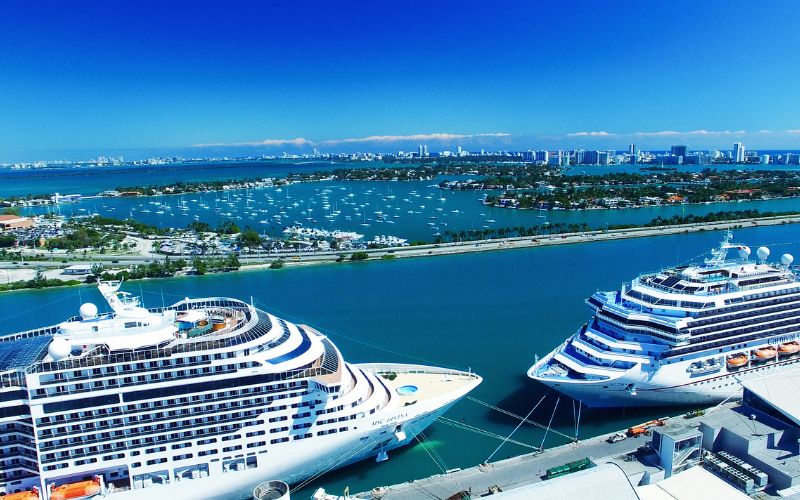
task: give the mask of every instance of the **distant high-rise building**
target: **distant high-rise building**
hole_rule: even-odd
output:
[[[760,163],[765,164],[765,165],[770,163],[770,155],[768,154],[763,154],[761,157]]]
[[[631,155],[636,155],[636,148],[635,144],[630,144],[628,150],[628,154]]]
[[[579,164],[591,165],[595,165],[599,164],[599,160],[600,152],[598,151],[580,151],[580,157],[577,162]]]
[[[535,160],[539,162],[541,162],[548,163],[549,159],[549,152],[545,150],[539,150],[541,151],[536,151],[535,156]]]
[[[418,147],[418,155],[419,157],[423,157],[424,149],[423,150],[423,145],[420,144]]]
[[[457,146],[457,154],[460,158],[462,155],[463,151],[461,146]]]
[[[686,158],[687,156],[687,149],[688,149],[686,145],[674,145],[672,146],[671,147],[671,154],[675,156]]]
[[[733,158],[734,162],[739,163],[743,163],[745,160],[745,149],[742,143],[738,142],[733,144]]]
[[[428,147],[427,145],[423,145],[422,148],[422,156],[427,157],[429,156]]]

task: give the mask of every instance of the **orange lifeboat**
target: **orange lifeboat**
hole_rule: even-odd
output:
[[[796,353],[800,350],[800,342],[796,341],[792,341],[790,342],[784,343],[778,346],[778,355],[788,355]]]
[[[763,347],[755,350],[754,353],[757,360],[763,361],[771,359],[777,356],[778,351],[775,347],[771,346],[766,346],[768,347]]]
[[[727,357],[727,364],[728,368],[740,368],[748,363],[748,355],[740,353]]]
[[[76,500],[89,498],[101,493],[101,482],[99,476],[91,480],[65,484],[59,486],[51,485],[50,494],[49,496],[50,500]]]
[[[15,493],[7,494],[1,497],[4,500],[40,500],[38,488],[35,487],[30,490]]]

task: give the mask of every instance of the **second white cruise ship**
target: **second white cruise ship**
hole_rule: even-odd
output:
[[[474,373],[406,364],[348,364],[330,339],[308,326],[292,324],[241,301],[228,298],[186,299],[166,308],[144,309],[136,298],[119,291],[119,283],[99,283],[99,288],[113,312],[99,315],[96,305],[84,303],[78,316],[55,326],[0,337],[0,493],[13,500],[67,500],[102,495],[108,498],[248,498],[256,484],[269,478],[294,483],[368,457],[386,458],[388,451],[409,443],[432,422],[482,381]]]
[[[594,293],[586,302],[595,313],[591,320],[548,355],[538,360],[527,372],[530,377],[592,407],[611,407],[652,405],[711,404],[738,395],[742,378],[764,375],[800,361],[800,282],[790,254],[784,254],[778,263],[768,263],[770,251],[765,246],[757,249],[757,259],[752,259],[749,247],[732,243],[732,235],[727,231],[724,241],[701,263],[642,275],[624,284],[620,290]]]

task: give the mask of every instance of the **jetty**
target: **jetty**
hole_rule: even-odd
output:
[[[350,496],[330,495],[320,488],[312,498],[322,500],[378,499],[389,500],[409,500],[422,498],[460,500],[488,496],[499,499],[548,498],[578,498],[582,495],[598,499],[726,498],[730,499],[799,497],[800,492],[800,399],[795,391],[800,369],[795,367],[759,378],[742,381],[743,393],[741,400],[723,402],[710,409],[693,411],[681,416],[654,420],[630,428],[553,448],[494,462],[485,463],[465,469],[455,469],[425,478],[377,488]]]

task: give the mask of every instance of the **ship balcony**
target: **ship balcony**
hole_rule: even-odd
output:
[[[613,363],[618,362],[641,364],[650,364],[651,360],[649,357],[638,355],[604,350],[596,347],[580,338],[576,338],[572,340],[571,345],[576,348],[597,358],[602,362],[609,361]]]
[[[641,343],[637,342],[623,341],[613,338],[601,332],[587,329],[583,334],[585,336],[592,341],[598,343],[608,346],[611,349],[626,350],[631,351],[644,352],[644,349]]]
[[[583,376],[590,376],[610,378],[616,378],[624,374],[627,369],[610,367],[601,365],[582,355],[573,349],[567,348],[556,353],[552,358],[561,364]]]

